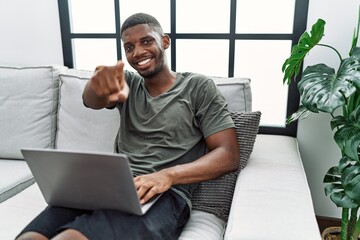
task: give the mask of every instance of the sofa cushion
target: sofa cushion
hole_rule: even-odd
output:
[[[47,205],[37,184],[35,183],[30,186],[20,193],[12,197],[6,201],[0,204],[0,239],[5,240],[15,239],[15,238],[25,226],[29,224]],[[22,163],[27,164],[23,161],[15,161]]]
[[[265,134],[258,134],[253,150],[246,168],[242,170],[238,178],[224,238],[226,240],[240,239],[255,240],[321,240],[320,232],[317,222],[306,174],[300,154],[297,139],[293,137]]]
[[[228,173],[218,178],[200,183],[193,195],[192,203],[193,205],[193,209],[205,211],[211,213],[225,221],[227,221],[230,210],[232,199],[237,177],[239,173],[246,165],[252,151],[258,131],[261,114],[258,110],[257,112],[247,112],[243,113],[233,112],[230,114],[234,121],[237,134],[240,152],[240,165],[238,170],[233,172]]]
[[[228,107],[229,111],[234,112],[248,112],[252,110],[252,97],[250,85],[250,78],[235,78],[215,77],[211,77],[228,103]]]
[[[190,218],[183,229],[180,236],[178,240],[218,240],[223,239],[223,234],[225,230],[226,223],[222,219],[218,218],[214,215],[203,211],[193,210],[191,213]]]
[[[13,160],[1,159],[0,162],[0,167],[1,171],[0,178],[0,203],[6,200],[20,192],[35,182],[30,170],[28,166],[25,161],[17,161]]]
[[[54,148],[55,138],[59,80],[58,75],[60,67],[54,66],[22,67],[16,67],[0,66],[0,131],[1,135],[0,142],[0,158],[11,159],[23,159],[20,149],[25,147]]]
[[[60,91],[58,117],[58,127],[56,143],[56,148],[61,149],[86,150],[105,152],[113,152],[114,141],[118,130],[120,120],[118,112],[106,109],[98,110],[87,108],[83,105],[82,94],[85,85],[93,74],[91,71],[82,71],[70,69],[60,73]]]

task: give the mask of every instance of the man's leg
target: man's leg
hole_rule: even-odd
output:
[[[87,211],[63,208],[50,207],[45,210],[32,222],[23,230],[21,237],[25,237],[28,231],[40,233],[50,239],[55,236],[57,240],[75,239],[108,240],[128,239],[137,240],[148,240],[155,239],[170,240],[177,239],[181,233],[182,229],[188,220],[190,211],[185,200],[173,191],[167,191],[160,198],[144,216],[138,216],[124,213],[119,211],[105,210]],[[40,240],[42,238],[34,238],[32,239]],[[19,238],[24,240],[27,238]]]
[[[138,216],[124,213],[120,211],[106,210],[95,210],[92,214],[80,216],[73,221],[60,228],[60,230],[64,230],[64,234],[70,229],[76,230],[91,240],[116,240],[120,239],[143,240],[168,240],[173,240],[177,239],[181,233],[182,229],[188,220],[190,210],[185,200],[177,194],[171,190],[164,193],[160,198],[144,216]],[[62,240],[67,238],[58,238]],[[59,237],[63,235],[60,233]]]
[[[51,239],[54,240],[75,240],[73,239],[80,240],[89,240],[84,235],[76,230],[71,229],[67,229],[59,234],[53,238]],[[34,232],[26,232],[19,237],[18,240],[49,240],[49,239],[41,234]]]
[[[57,207],[53,207],[49,206],[42,212],[30,223],[25,227],[16,239],[19,240],[27,240],[31,239],[42,240],[49,239],[53,237],[58,234],[57,229],[62,226],[70,222],[74,221],[75,218],[84,214],[91,214],[93,211],[87,211],[83,210],[73,209]]]
[[[25,232],[25,233],[18,237],[17,240],[48,240],[48,238],[41,234],[36,232]]]
[[[87,240],[89,239],[86,237],[80,232],[76,230],[72,229],[67,229],[59,234],[53,238],[51,239],[54,240]]]

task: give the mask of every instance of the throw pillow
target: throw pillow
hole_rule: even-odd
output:
[[[218,178],[200,183],[193,195],[192,201],[193,209],[208,212],[227,222],[237,178],[239,173],[246,165],[254,146],[259,127],[261,112],[257,111],[258,112],[232,112],[231,116],[235,124],[240,152],[240,162],[239,169],[233,172],[228,173]]]

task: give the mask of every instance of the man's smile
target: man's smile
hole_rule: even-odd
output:
[[[150,62],[153,58],[151,57],[149,58],[147,58],[140,61],[137,61],[136,64],[138,67],[142,69],[147,68]]]

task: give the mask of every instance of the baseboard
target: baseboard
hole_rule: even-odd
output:
[[[337,218],[326,217],[322,216],[316,216],[316,217],[318,224],[320,232],[320,233],[324,232],[322,231],[328,227],[337,226],[341,226],[341,219]]]

